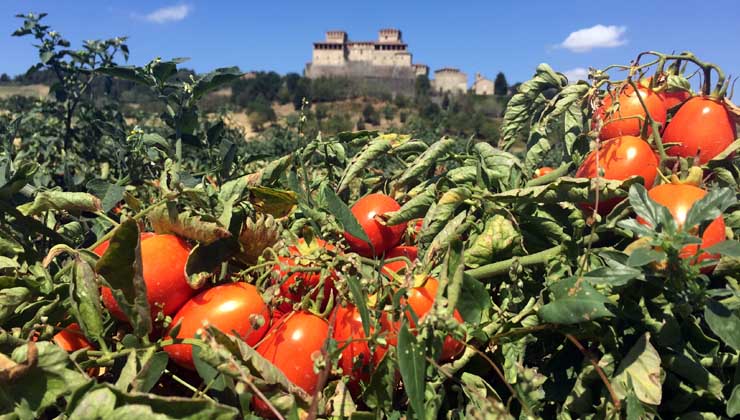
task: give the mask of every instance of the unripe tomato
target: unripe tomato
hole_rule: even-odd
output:
[[[180,322],[180,328],[176,338],[194,338],[201,333],[206,325],[210,325],[228,334],[237,333],[249,346],[254,346],[265,334],[269,328],[270,316],[268,308],[256,287],[247,283],[239,282],[216,286],[202,292],[191,299],[179,310],[173,319],[170,330]],[[189,369],[195,369],[192,356],[192,345],[186,344],[175,344],[164,348],[172,360],[179,365]],[[256,329],[255,322],[262,322]]]
[[[691,157],[698,156],[698,164],[704,164],[726,149],[737,138],[736,126],[725,105],[715,99],[702,96],[697,96],[687,101],[676,113],[666,129],[662,139],[664,143],[680,143],[680,145],[667,149],[667,154],[672,156]]]
[[[611,180],[624,180],[633,176],[642,176],[646,188],[650,188],[653,184],[657,175],[658,165],[658,158],[648,143],[638,137],[630,136],[622,136],[613,139],[601,142],[597,160],[597,150],[591,151],[586,157],[576,173],[576,177],[595,178],[599,173],[599,168],[603,169],[603,178]],[[599,212],[603,214],[608,213],[621,199],[603,201],[599,203]]]
[[[626,86],[618,95],[612,91],[606,96],[601,107],[595,111],[595,116],[603,119],[603,125],[599,134],[599,139],[606,140],[622,136],[640,136],[642,127],[646,116],[645,110],[640,101],[641,97],[652,118],[662,126],[664,126],[667,118],[666,106],[660,96],[649,89],[640,87],[637,94],[631,86]],[[648,128],[648,134],[652,130]]]
[[[291,311],[293,304],[301,301],[305,295],[315,288],[321,280],[321,272],[294,272],[290,274],[290,267],[316,267],[310,263],[305,265],[300,262],[300,257],[311,254],[321,248],[331,251],[335,249],[333,245],[317,238],[309,245],[300,237],[298,245],[288,247],[290,257],[278,257],[280,264],[275,265],[273,269],[275,283],[280,283],[280,292],[281,302],[277,305],[282,314]],[[323,290],[323,304],[327,303],[334,288],[335,274],[331,273],[324,281]],[[311,296],[312,300],[317,298],[319,290],[315,290]]]
[[[333,337],[337,342],[339,349],[346,345],[342,352],[338,363],[344,374],[350,376],[350,390],[355,393],[359,391],[359,383],[368,381],[372,373],[372,369],[380,362],[387,349],[377,346],[375,353],[371,351],[370,346],[365,335],[359,310],[354,305],[349,305],[345,308],[339,305],[335,309],[333,331]]]
[[[550,173],[554,170],[552,167],[549,167],[545,166],[547,167],[542,167],[535,170],[533,178],[537,178],[541,177]]]
[[[667,110],[669,110],[685,102],[692,97],[691,92],[685,90],[679,90],[663,91],[658,94],[663,100],[665,106]]]
[[[344,236],[351,250],[361,255],[368,257],[379,256],[400,242],[407,225],[405,222],[394,226],[388,226],[380,223],[375,217],[386,213],[399,210],[401,206],[392,198],[383,194],[375,193],[377,194],[370,194],[360,199],[352,206],[351,211],[369,238],[372,245],[372,249],[368,244],[346,232]]]
[[[73,352],[83,348],[88,349],[94,346],[87,340],[80,327],[78,323],[72,323],[63,329],[58,333],[54,335],[53,340],[58,346],[68,352]]]
[[[160,310],[166,315],[172,315],[196,292],[188,285],[185,273],[185,265],[191,248],[185,241],[174,235],[168,234],[162,235],[153,235],[141,241],[141,251],[143,278],[147,288],[147,296],[153,319]],[[101,290],[103,303],[113,316],[121,320],[126,320],[125,315],[120,309],[109,288],[105,287]]]
[[[648,196],[658,203],[668,208],[679,226],[683,226],[687,215],[694,203],[702,198],[706,195],[706,191],[696,186],[685,184],[665,184],[654,187],[648,191]],[[726,239],[725,224],[721,214],[707,226],[702,236],[701,249],[705,249],[725,240]],[[681,250],[680,255],[683,258],[689,258],[694,256],[699,249],[699,245],[687,245]],[[711,259],[718,259],[720,255],[713,255],[705,252],[700,255],[698,259],[699,262]],[[638,219],[642,224],[647,224],[644,220]],[[711,266],[706,268],[710,270]]]
[[[418,252],[417,246],[397,246],[388,251],[385,255],[385,259],[389,259],[402,256],[407,258],[412,262],[416,261]],[[382,272],[387,275],[398,272],[403,269],[409,270],[411,267],[404,261],[395,261],[384,264],[382,268]]]
[[[318,374],[314,372],[314,358],[319,355],[328,337],[329,324],[323,319],[308,312],[299,311],[288,313],[274,323],[257,347],[257,352],[283,372],[289,380],[311,395],[315,393],[317,389]],[[266,404],[260,398],[254,398],[253,402],[256,412],[263,416],[272,416]]]

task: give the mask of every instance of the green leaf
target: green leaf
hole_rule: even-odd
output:
[[[153,85],[153,80],[147,78],[140,68],[132,66],[116,66],[114,67],[106,67],[97,69],[96,72],[122,79],[132,81],[147,86]]]
[[[666,254],[664,252],[655,250],[649,247],[640,247],[632,251],[627,261],[627,265],[631,267],[641,267],[656,261],[660,261],[666,258]]]
[[[336,191],[340,193],[347,188],[360,172],[364,171],[382,156],[384,157],[390,150],[392,146],[391,140],[381,137],[372,140],[358,153],[352,159],[352,160],[346,168]]]
[[[732,240],[725,240],[709,247],[704,249],[707,253],[714,254],[719,254],[730,257],[740,257],[740,241]]]
[[[206,245],[210,244],[218,240],[231,237],[231,233],[216,220],[209,217],[194,214],[189,211],[177,213],[175,217],[171,218],[167,206],[160,206],[150,212],[148,217],[155,232],[159,234],[171,233],[181,237],[193,240]]]
[[[193,98],[198,99],[205,94],[237,79],[244,74],[236,67],[228,67],[226,68],[219,68],[210,72],[198,79],[196,83],[193,85],[192,92]]]
[[[216,275],[217,268],[225,261],[235,254],[239,249],[237,238],[231,237],[230,238],[220,239],[210,244],[206,245],[199,243],[194,246],[190,251],[185,267],[185,274],[189,284],[194,289],[200,289],[206,281],[210,279]]]
[[[85,335],[94,339],[99,342],[103,340],[104,325],[103,324],[103,309],[100,300],[100,295],[98,282],[95,273],[89,263],[78,256],[73,260],[72,277],[70,284],[71,311],[78,322]]]
[[[633,184],[629,190],[629,200],[632,207],[636,214],[645,220],[649,226],[651,226],[656,230],[665,229],[670,233],[676,232],[677,228],[675,220],[666,207],[656,202],[649,197],[646,188],[641,184]]]
[[[86,186],[89,192],[93,194],[101,200],[101,207],[103,212],[108,212],[120,202],[123,198],[125,190],[125,187],[105,181],[101,179],[93,179],[88,182]]]
[[[336,219],[339,224],[351,235],[359,239],[364,241],[372,246],[367,235],[349,208],[325,182],[319,189],[319,194],[323,197],[322,201],[327,206],[326,210],[330,212]]]
[[[262,186],[249,187],[251,195],[250,200],[260,212],[269,214],[277,218],[288,216],[293,210],[297,203],[297,194],[292,191],[276,189]]]
[[[483,283],[469,275],[465,274],[456,308],[459,312],[462,318],[468,323],[472,325],[477,325],[481,321],[483,313],[492,306],[491,298]]]
[[[92,212],[96,212],[101,211],[101,200],[91,194],[79,192],[45,191],[37,194],[33,202],[19,206],[18,209],[24,216],[36,215],[49,210],[76,212],[81,212],[85,211]]]
[[[347,276],[346,280],[350,290],[351,295],[356,307],[360,313],[364,335],[366,337],[370,337],[370,327],[371,325],[364,293],[358,280],[353,276]]]
[[[132,383],[132,391],[148,392],[156,385],[167,366],[169,358],[167,353],[161,350],[160,352],[154,353],[142,366],[136,377]]]
[[[398,349],[399,369],[403,380],[404,388],[409,399],[409,403],[413,409],[414,413],[417,418],[423,418],[424,414],[425,399],[424,398],[426,362],[423,345],[417,342],[416,338],[409,330],[405,322],[401,327],[398,336]]]
[[[136,335],[142,337],[149,334],[152,328],[151,310],[147,297],[147,289],[143,278],[138,224],[132,219],[128,219],[122,223],[115,229],[108,248],[98,261],[95,268],[98,274],[104,277],[117,303],[133,327]]]
[[[102,384],[116,396],[117,406],[117,411],[121,408],[132,406],[140,406],[147,407],[149,412],[158,414],[165,418],[170,418],[194,420],[198,419],[231,420],[237,418],[237,412],[235,408],[220,404],[211,399],[199,399],[180,397],[164,397],[148,393],[124,392],[114,388],[108,384]],[[128,415],[133,413],[121,412],[124,419],[132,419]],[[145,416],[140,419],[151,418]]]
[[[444,138],[434,143],[415,160],[403,173],[396,183],[403,185],[412,180],[422,180],[427,171],[436,166],[453,147],[456,143],[455,140]]]
[[[422,192],[403,204],[399,210],[386,213],[382,216],[388,226],[392,226],[418,218],[423,217],[434,202],[436,197],[436,185],[432,184],[425,188]]]
[[[727,414],[731,419],[739,415],[740,415],[740,385],[736,385],[733,390],[727,404]]]
[[[661,360],[660,355],[650,342],[650,333],[645,333],[635,344],[621,362],[612,381],[616,394],[623,400],[630,392],[634,392],[637,398],[644,403],[657,406],[662,402],[662,380],[665,375],[661,367]]]
[[[98,388],[86,393],[82,399],[73,410],[69,418],[83,420],[104,420],[110,417],[115,409],[116,401],[116,396],[108,388]]]
[[[683,228],[689,230],[698,225],[704,222],[711,221],[721,216],[725,210],[736,203],[737,199],[734,191],[728,188],[720,188],[711,190],[702,198],[694,203],[687,213]]]
[[[559,281],[550,287],[555,299],[539,309],[539,316],[545,322],[564,324],[575,324],[605,317],[614,316],[605,305],[610,301],[595,289],[585,280],[572,277]]]
[[[30,290],[25,287],[13,287],[9,288],[4,288],[0,289],[0,323],[4,324],[15,312],[17,308],[25,302],[29,301],[34,298]]]
[[[740,351],[740,317],[735,313],[731,311],[725,306],[720,303],[713,300],[708,300],[704,312],[704,316],[706,321],[713,333],[723,341],[727,345],[731,347],[736,351]]]
[[[465,201],[471,197],[471,191],[465,187],[456,187],[445,192],[439,199],[434,207],[430,209],[425,218],[423,228],[419,235],[418,240],[420,244],[430,244],[432,240],[436,237],[454,216],[457,210]]]

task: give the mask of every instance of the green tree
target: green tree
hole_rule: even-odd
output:
[[[415,86],[415,93],[417,97],[424,97],[428,96],[431,89],[431,84],[429,78],[425,75],[420,75],[416,77]]]
[[[2,73],[2,75],[0,75],[0,82],[5,83],[10,82],[11,79],[10,78],[6,73]]]
[[[362,111],[363,121],[369,124],[375,125],[379,124],[380,120],[378,112],[375,109],[370,103],[367,103]]]
[[[508,91],[508,83],[505,76],[502,72],[499,72],[496,77],[494,83],[494,94],[497,95],[503,96],[507,95]]]

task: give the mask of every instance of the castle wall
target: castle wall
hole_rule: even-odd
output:
[[[340,66],[344,64],[345,60],[345,53],[343,49],[336,50],[330,49],[314,49],[312,57],[312,62],[318,65],[331,65]]]
[[[486,79],[480,79],[475,82],[473,86],[473,90],[476,95],[493,95],[494,91],[494,84],[492,80]]]
[[[467,76],[465,73],[458,71],[437,71],[431,83],[433,90],[442,93],[447,92],[457,94],[465,93],[467,90]]]

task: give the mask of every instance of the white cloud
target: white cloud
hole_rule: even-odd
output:
[[[568,79],[570,83],[574,83],[580,80],[587,80],[589,72],[587,68],[579,67],[562,72]]]
[[[192,6],[181,4],[158,9],[142,17],[147,21],[160,24],[170,22],[184,20],[192,10]]]
[[[628,41],[622,37],[626,31],[626,27],[613,25],[607,26],[599,24],[592,27],[578,30],[569,34],[569,36],[559,46],[578,53],[587,52],[595,48],[611,48],[625,45]]]

